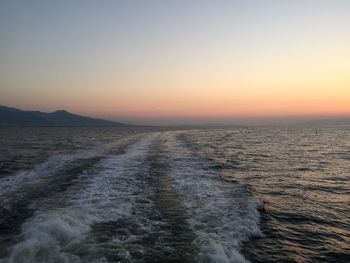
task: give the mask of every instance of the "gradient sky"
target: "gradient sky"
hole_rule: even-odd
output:
[[[346,0],[290,0],[194,1],[184,0],[166,1],[90,1],[86,0],[34,1],[1,0],[0,5],[0,104],[33,110],[51,111],[62,108],[81,114],[117,120],[148,123],[223,120],[242,118],[306,116],[339,116],[350,115],[350,1]]]

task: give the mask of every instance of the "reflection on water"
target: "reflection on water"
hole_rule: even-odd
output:
[[[0,262],[246,262],[349,262],[350,202],[350,127],[320,128],[316,134],[314,128],[249,128],[189,130],[183,131],[134,128],[9,128],[0,130]]]
[[[268,129],[259,128],[190,132],[183,134],[183,138],[194,150],[197,154],[215,163],[223,178],[244,184],[250,189],[256,198],[264,202],[262,229],[265,238],[255,239],[245,245],[244,253],[252,262],[283,261],[305,261],[348,262],[350,252],[350,223],[349,219],[350,211],[350,127],[335,127],[318,129],[318,134],[311,128],[280,128]]]

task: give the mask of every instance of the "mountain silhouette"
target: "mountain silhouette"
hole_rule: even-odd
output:
[[[64,110],[59,110],[52,112],[48,113],[37,111],[25,111],[20,109],[4,106],[0,106],[0,126],[107,126],[111,127],[122,126],[131,126],[125,123],[115,122],[99,119],[77,115]]]

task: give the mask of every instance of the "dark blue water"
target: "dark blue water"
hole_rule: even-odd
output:
[[[350,254],[350,127],[333,127],[321,128],[299,127],[295,128],[250,128],[183,130],[162,130],[138,128],[127,129],[105,128],[1,128],[0,133],[0,262],[247,262],[349,262]]]

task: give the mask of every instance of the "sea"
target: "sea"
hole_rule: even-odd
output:
[[[350,262],[350,126],[310,127],[249,127],[176,129],[136,127],[122,128],[92,127],[88,128],[62,127],[0,128],[0,262],[174,262]]]

